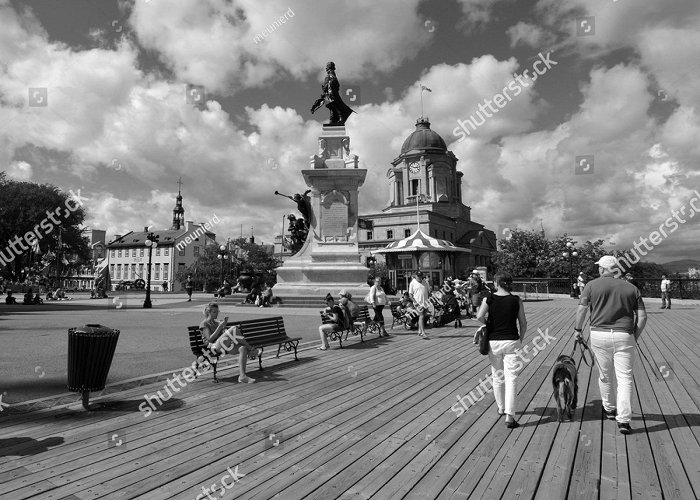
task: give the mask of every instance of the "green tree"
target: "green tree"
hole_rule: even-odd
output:
[[[0,249],[6,264],[0,272],[4,277],[16,280],[22,275],[22,270],[27,267],[43,268],[43,272],[52,278],[69,274],[89,258],[89,249],[87,239],[82,236],[81,226],[85,218],[86,214],[80,203],[54,185],[15,181],[6,178],[4,171],[0,176]],[[31,250],[31,244],[35,241],[39,244],[39,255]]]

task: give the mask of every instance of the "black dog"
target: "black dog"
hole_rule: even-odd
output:
[[[574,411],[577,406],[578,383],[577,382],[577,367],[572,357],[566,355],[562,355],[558,357],[553,369],[552,381],[553,389],[553,394],[557,404],[558,416],[559,421],[563,423],[563,413],[565,409],[569,420],[573,420]]]

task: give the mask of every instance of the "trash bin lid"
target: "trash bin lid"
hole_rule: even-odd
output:
[[[70,331],[77,333],[102,334],[111,334],[118,333],[119,331],[100,324],[87,324],[81,328],[71,328]]]

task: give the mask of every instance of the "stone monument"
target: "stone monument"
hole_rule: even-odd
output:
[[[368,268],[361,264],[358,241],[358,189],[364,182],[368,170],[358,168],[358,157],[350,152],[350,140],[344,126],[324,126],[319,141],[319,152],[311,157],[309,169],[302,170],[304,181],[311,191],[311,212],[309,216],[309,233],[301,250],[277,269],[277,283],[272,290],[274,294],[281,297],[300,296],[315,296],[321,298],[330,292],[336,297],[339,290],[345,288],[360,302],[369,289],[367,284]]]

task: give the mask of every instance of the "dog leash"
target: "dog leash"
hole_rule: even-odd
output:
[[[594,358],[586,341],[582,337],[578,337],[575,341],[574,346],[570,355],[572,359],[578,346],[580,349],[583,362],[588,366],[591,367],[593,362],[594,362]],[[586,358],[586,351],[591,358],[591,363],[588,362]]]

